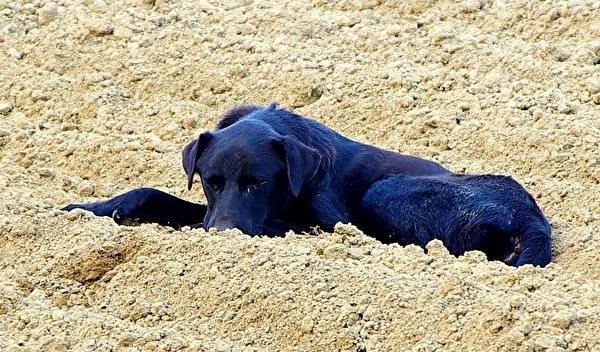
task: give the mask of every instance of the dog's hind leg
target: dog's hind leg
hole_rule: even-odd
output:
[[[362,198],[357,212],[361,215],[357,225],[367,233],[383,243],[398,243],[402,245],[415,244],[424,248],[428,242],[434,238],[433,232],[442,232],[433,230],[438,224],[440,228],[444,226],[444,221],[431,222],[427,219],[435,218],[434,214],[425,211],[420,205],[430,203],[430,196],[427,192],[420,194],[412,192],[413,185],[407,182],[413,179],[402,176],[395,176],[387,179],[375,182]],[[442,216],[439,220],[444,220]]]
[[[376,182],[366,193],[361,203],[362,227],[384,243],[397,242],[401,244],[413,243],[423,247],[427,242],[434,238],[440,239],[452,254],[460,255],[469,250],[479,250],[484,252],[490,260],[499,260],[509,265],[520,266],[526,264],[545,266],[551,261],[551,237],[549,224],[531,196],[517,183],[507,178],[490,175],[470,179],[451,176],[431,178],[427,177],[397,176]]]
[[[518,259],[516,262],[516,266],[528,264],[543,266],[547,265],[551,260],[552,254],[550,228],[549,224],[546,222],[543,227],[538,224],[532,224],[525,227],[520,239],[519,247],[522,246],[522,250],[518,255]]]
[[[520,266],[527,264],[544,267],[552,260],[551,237],[551,226],[531,195],[519,184],[511,178],[492,175],[482,175],[471,181],[478,187],[487,187],[486,195],[495,206],[493,208],[499,210],[487,212],[493,220],[489,223],[508,241],[501,252],[497,252],[500,256],[494,259],[500,260],[509,265]]]
[[[153,188],[139,188],[127,192],[111,199],[104,201],[81,204],[71,204],[60,209],[66,211],[70,211],[74,209],[82,209],[90,211],[98,216],[105,216],[110,217],[119,224],[126,225],[133,225],[141,223],[156,223],[175,228],[179,228],[185,226],[202,226],[203,219],[206,212],[206,205],[189,202]]]

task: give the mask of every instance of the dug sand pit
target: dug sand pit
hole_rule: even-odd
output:
[[[596,351],[600,350],[600,16],[599,1],[311,1],[133,1],[40,1],[6,0],[0,4],[0,342],[0,351],[64,350],[349,351]],[[205,129],[211,129],[226,109],[245,103],[267,104],[273,101],[313,118],[354,139],[396,151],[432,159],[456,172],[510,174],[530,191],[553,225],[553,261],[547,268],[513,267],[487,260],[479,251],[455,258],[437,241],[430,242],[426,253],[417,246],[382,245],[350,225],[339,224],[333,233],[289,234],[279,238],[251,237],[234,230],[219,233],[187,228],[178,231],[156,225],[125,227],[83,211],[59,212],[61,205],[110,197],[136,187],[151,186],[190,200],[206,202],[198,185],[189,193],[180,159],[181,148]]]

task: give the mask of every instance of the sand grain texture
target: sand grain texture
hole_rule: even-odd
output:
[[[0,351],[204,350],[209,351],[356,351],[359,346],[371,351],[599,351],[600,347],[600,3],[596,1],[307,1],[144,1],[140,0],[36,1],[0,0]],[[247,236],[235,231],[216,233],[187,229],[176,231],[154,225],[123,227],[85,212],[61,213],[57,208],[68,203],[106,198],[135,187],[152,186],[191,200],[204,200],[198,181],[189,193],[179,159],[182,145],[213,125],[225,110],[243,102],[266,104],[272,101],[314,118],[355,139],[392,150],[433,159],[457,172],[510,174],[530,190],[553,224],[555,261],[546,268],[510,268],[473,251],[455,259],[435,240],[426,255],[419,247],[380,244],[349,225],[339,225],[333,234],[293,235],[273,239]]]

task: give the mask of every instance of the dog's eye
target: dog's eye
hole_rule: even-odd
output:
[[[260,181],[256,180],[245,184],[245,191],[249,193],[254,191],[258,189],[263,185],[266,184],[266,181]]]
[[[207,185],[212,189],[217,192],[219,192],[223,189],[224,183],[224,179],[221,177],[211,177],[207,179]]]

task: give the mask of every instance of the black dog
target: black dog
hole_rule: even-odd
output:
[[[433,238],[441,239],[452,254],[459,255],[469,250],[481,250],[492,260],[500,260],[510,265],[532,264],[544,266],[551,260],[550,225],[532,198],[516,181],[508,177],[492,175],[472,176],[454,174],[434,162],[377,148],[350,140],[323,125],[273,105],[268,107],[244,106],[232,110],[225,115],[214,132],[205,132],[183,149],[183,165],[188,177],[188,190],[192,185],[194,174],[199,173],[208,202],[207,206],[191,203],[154,189],[144,188],[131,191],[105,202],[68,205],[64,210],[79,208],[90,210],[96,215],[111,216],[119,223],[138,222],[153,222],[178,228],[186,224],[219,229],[237,228],[248,234],[281,234],[290,229],[301,231],[315,226],[330,231],[337,222],[352,223],[384,243],[417,244],[424,247]]]

